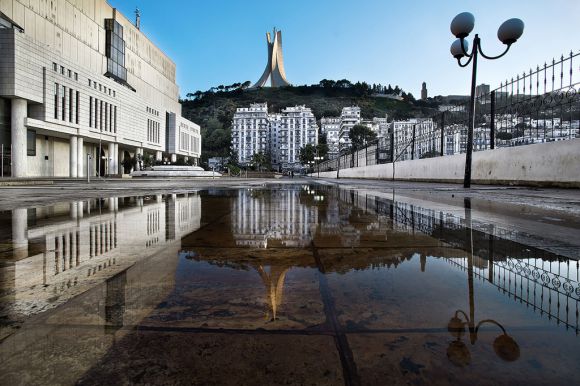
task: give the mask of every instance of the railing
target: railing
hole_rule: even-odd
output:
[[[580,67],[577,63],[580,59],[580,53],[570,53],[559,60],[552,60],[551,64],[544,64],[503,82],[494,91],[476,96],[476,108],[474,134],[474,151],[488,150],[503,147],[510,147],[580,138]],[[320,171],[327,171],[360,166],[465,153],[467,145],[467,137],[469,114],[469,100],[463,103],[437,113],[427,118],[418,118],[416,122],[406,122],[405,127],[399,130],[391,128],[390,138],[381,138],[361,149],[341,151],[340,164],[335,159],[320,163]],[[374,159],[368,159],[368,153],[376,155]]]

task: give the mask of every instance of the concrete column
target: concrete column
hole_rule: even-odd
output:
[[[158,161],[162,161],[162,159],[163,155],[161,151],[156,151],[155,160]]]
[[[84,140],[82,137],[78,137],[77,142],[77,155],[78,159],[77,166],[77,177],[86,177],[86,166],[85,164],[86,154],[84,154]]]
[[[69,171],[69,175],[72,179],[77,177],[78,169],[78,140],[77,136],[71,136],[70,139],[70,156]]]
[[[140,164],[139,159],[142,158],[143,153],[143,149],[141,148],[137,148],[135,152],[135,157],[137,160],[137,164],[136,169],[137,171],[141,170],[141,166],[142,162]],[[140,156],[142,157],[139,157]]]
[[[172,163],[175,163],[177,160],[177,155],[175,154],[171,154],[171,158],[170,158]]]
[[[27,129],[25,125],[25,120],[27,116],[27,101],[23,99],[12,99],[11,106],[11,132],[12,148],[11,152],[12,162],[12,177],[27,177]]]
[[[115,151],[115,144],[113,143],[109,143],[108,148],[108,174],[110,175],[114,175],[115,173],[115,159],[114,155]]]
[[[114,174],[116,175],[120,175],[120,169],[119,164],[120,166],[119,159],[119,148],[117,143],[115,143],[114,146],[114,159],[115,167]]]
[[[159,194],[157,195],[156,196],[156,202],[158,203],[162,203],[162,196],[163,195]]]
[[[20,208],[12,210],[12,231],[13,253],[13,259],[20,259],[28,256],[28,252],[27,225],[28,213],[26,208]]]

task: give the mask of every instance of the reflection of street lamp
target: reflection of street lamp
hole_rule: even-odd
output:
[[[468,44],[465,39],[473,29],[475,21],[474,16],[468,12],[464,12],[459,14],[452,20],[450,28],[452,32],[457,38],[451,46],[451,53],[457,60],[460,67],[467,67],[473,60],[469,117],[468,136],[467,140],[466,159],[464,182],[464,187],[469,188],[471,184],[471,169],[473,146],[473,136],[475,121],[475,96],[477,65],[477,61],[478,53],[487,59],[497,59],[505,55],[513,44],[523,35],[524,25],[523,21],[514,18],[506,21],[499,27],[497,34],[499,40],[507,46],[504,52],[497,56],[487,56],[482,52],[480,39],[477,33],[473,40],[473,47],[470,54],[468,51]],[[464,56],[469,58],[466,63],[462,64],[461,60]]]
[[[346,142],[347,141],[343,138],[340,138],[339,142],[338,140],[339,148],[337,164],[337,174],[336,178],[339,179],[340,163],[341,155],[343,146]]]
[[[316,162],[318,171],[318,179],[320,176],[320,161],[324,158],[320,156],[315,156],[314,158]]]

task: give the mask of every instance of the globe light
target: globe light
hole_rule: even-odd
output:
[[[474,27],[475,19],[472,13],[467,12],[463,12],[454,17],[451,23],[450,27],[452,34],[458,38],[467,37]]]
[[[464,52],[461,48],[461,39],[456,39],[452,44],[450,50],[451,53],[454,58],[459,59],[460,59],[466,55],[463,53],[468,51],[469,45],[467,41],[463,39],[463,42]]]
[[[517,18],[512,18],[502,23],[498,30],[497,35],[499,40],[504,44],[512,44],[518,40],[522,36],[524,28],[524,22]]]

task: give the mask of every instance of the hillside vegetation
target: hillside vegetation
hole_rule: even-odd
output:
[[[384,117],[387,113],[389,118],[402,119],[431,115],[436,107],[432,102],[416,101],[411,94],[407,94],[397,87],[393,88],[379,85],[369,85],[363,82],[353,84],[346,80],[337,81],[323,80],[318,85],[304,86],[292,86],[277,88],[248,89],[249,82],[237,83],[230,86],[219,86],[204,92],[198,91],[192,94],[187,94],[188,99],[182,101],[184,117],[200,125],[202,137],[202,162],[206,162],[209,157],[218,156],[228,156],[231,139],[231,122],[237,107],[247,107],[252,103],[268,103],[270,112],[280,112],[285,106],[304,105],[311,108],[318,121],[325,116],[339,116],[343,107],[355,105],[360,107],[363,119],[370,119],[374,117]],[[400,100],[387,97],[387,95],[398,95],[404,99]]]

